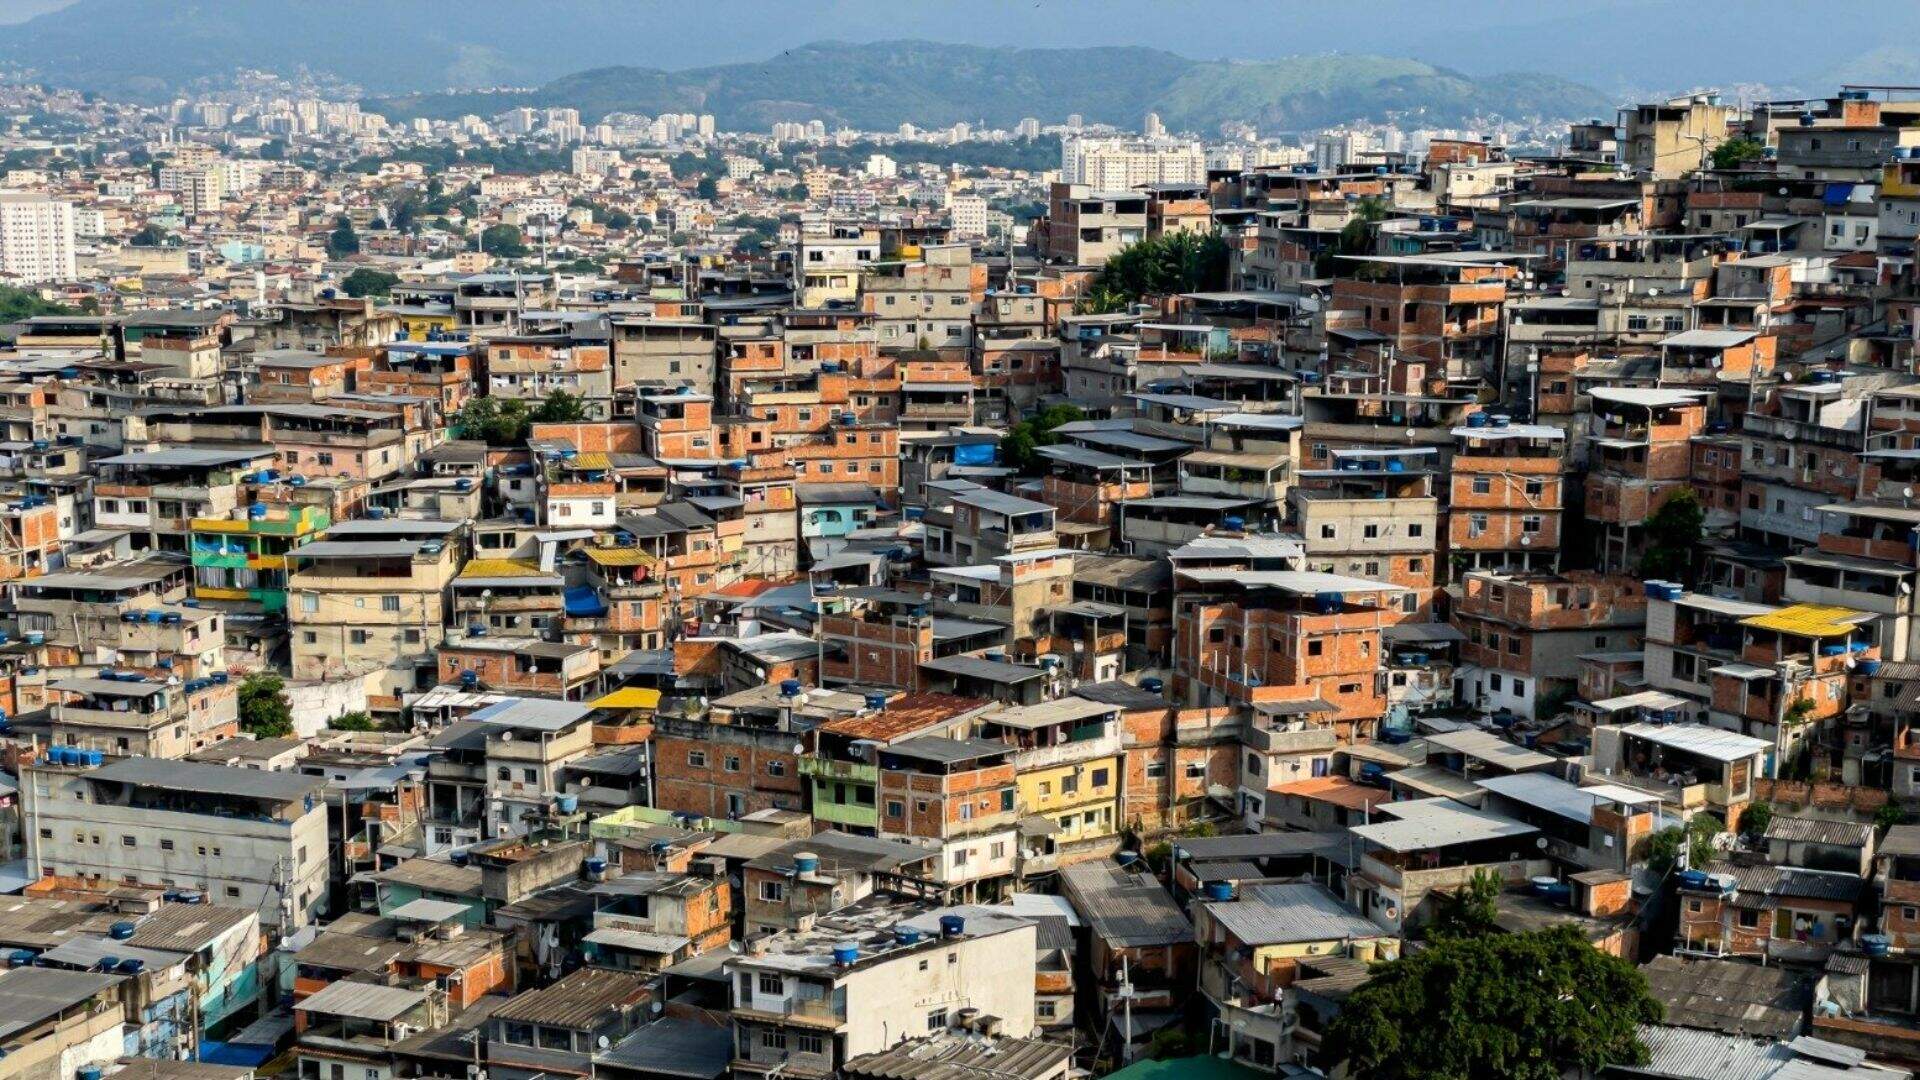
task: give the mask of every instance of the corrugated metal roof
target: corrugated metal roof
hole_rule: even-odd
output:
[[[1385,936],[1389,933],[1315,882],[1289,882],[1242,886],[1238,899],[1202,903],[1206,913],[1242,944],[1253,946],[1335,941]]]
[[[1192,941],[1192,926],[1157,879],[1147,874],[1129,873],[1106,862],[1083,862],[1064,867],[1060,873],[1064,893],[1109,949],[1167,945]]]
[[[1871,843],[1874,830],[1872,823],[1828,820],[1804,817],[1775,816],[1769,822],[1764,834],[1764,839],[1853,847],[1864,847]]]
[[[295,1010],[385,1023],[393,1021],[426,1002],[427,996],[423,991],[343,980],[332,983],[294,1005]]]
[[[648,998],[645,977],[639,974],[602,968],[583,968],[549,986],[519,994],[497,1009],[493,1015],[499,1019],[529,1022],[580,1030],[595,1028],[611,1014],[631,1008]]]

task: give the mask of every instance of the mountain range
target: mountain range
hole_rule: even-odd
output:
[[[776,121],[822,119],[829,125],[884,131],[905,122],[938,127],[964,121],[1009,128],[1028,115],[1056,122],[1069,114],[1131,128],[1151,109],[1175,130],[1213,131],[1227,121],[1247,122],[1269,132],[1416,114],[1432,125],[1453,126],[1492,112],[1511,118],[1580,116],[1611,112],[1613,102],[1593,89],[1560,78],[1526,73],[1473,77],[1414,60],[1368,55],[1313,55],[1261,61],[1197,61],[1161,50],[1139,47],[1025,49],[895,41],[871,43],[820,42],[796,47],[763,62],[726,64],[678,71],[626,66],[596,68],[560,77],[534,90],[514,94],[451,92],[391,96],[370,100],[367,107],[397,119],[492,114],[514,105],[578,108],[588,123],[609,113],[711,112],[723,129],[761,129]]]
[[[614,112],[714,112],[723,128],[752,129],[780,120],[819,119],[866,129],[972,121],[1007,127],[1029,114],[1056,123],[1071,113],[1132,128],[1151,109],[1175,129],[1211,131],[1224,121],[1244,121],[1271,132],[1419,112],[1431,124],[1454,126],[1476,115],[1567,117],[1610,112],[1613,100],[1566,78],[1536,74],[1467,74],[1419,60],[1373,55],[1322,54],[1258,60],[1196,60],[1162,49],[1122,46],[1047,49],[945,44],[919,40],[799,45],[763,61],[722,63],[676,70],[618,62],[630,56],[671,54],[670,37],[690,30],[658,7],[607,0],[544,0],[538,5],[487,0],[452,5],[424,0],[81,0],[0,31],[0,69],[14,75],[136,100],[161,101],[244,69],[323,76],[361,86],[372,107],[392,117],[490,115],[517,104],[577,107],[589,120]],[[474,87],[521,87],[478,94]]]

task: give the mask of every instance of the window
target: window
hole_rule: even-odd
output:
[[[944,1031],[948,1025],[948,1011],[944,1008],[930,1011],[927,1015],[926,1028],[927,1032],[937,1032]]]
[[[123,834],[121,838],[123,847],[132,848],[137,846],[137,842],[134,836],[127,834]]]
[[[369,631],[362,629],[352,629],[349,634],[351,643],[357,645],[364,645],[368,643],[371,635]]]
[[[690,767],[699,768],[704,768],[707,764],[706,755],[704,751],[694,750],[687,753],[687,763]]]
[[[730,754],[725,757],[724,762],[724,767],[727,772],[738,772],[741,768],[741,760],[739,756]]]
[[[1525,493],[1528,498],[1532,499],[1541,497],[1544,493],[1544,482],[1536,479],[1530,479],[1525,482]]]
[[[1324,643],[1322,639],[1310,639],[1307,643],[1307,655],[1312,656],[1319,656],[1323,654],[1324,648]]]
[[[824,1050],[823,1036],[816,1034],[802,1034],[795,1035],[795,1048],[797,1052],[811,1054],[821,1054]]]
[[[1751,909],[1740,909],[1737,914],[1738,925],[1742,928],[1752,929],[1759,925],[1759,911]]]
[[[1377,539],[1380,534],[1378,523],[1367,523],[1363,525],[1363,539]]]
[[[1409,537],[1417,538],[1423,536],[1424,531],[1424,527],[1423,523],[1409,523],[1407,527]]]
[[[766,772],[770,776],[778,777],[785,775],[785,762],[778,760],[770,760],[767,764]]]
[[[1321,526],[1320,534],[1322,539],[1333,539],[1337,538],[1337,530],[1335,524],[1327,523]]]
[[[903,802],[899,800],[888,800],[886,803],[886,812],[888,817],[895,818],[904,817],[905,807]]]
[[[400,597],[397,595],[383,595],[381,599],[381,608],[383,612],[399,612],[401,609]]]
[[[1491,493],[1491,476],[1474,476],[1471,482],[1471,489],[1473,494],[1484,495]]]
[[[784,882],[772,880],[764,880],[760,882],[759,894],[761,900],[767,902],[782,902],[785,898]],[[767,977],[763,976],[763,980]]]
[[[1166,778],[1168,770],[1167,763],[1163,760],[1153,760],[1145,763],[1145,776],[1150,779]]]
[[[1056,1013],[1055,1003],[1051,1001],[1035,1001],[1035,1014],[1037,1019],[1049,1021],[1055,1019]]]
[[[763,1049],[784,1050],[787,1044],[787,1036],[784,1031],[776,1029],[763,1029],[760,1033],[760,1044]]]

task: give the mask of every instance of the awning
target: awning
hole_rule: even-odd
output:
[[[597,617],[606,614],[608,606],[593,587],[584,585],[566,589],[564,596],[564,608],[567,615],[578,617]]]
[[[1059,826],[1053,819],[1041,816],[1031,816],[1019,820],[1017,826],[1019,833],[1023,836],[1044,836],[1057,834],[1060,830]]]

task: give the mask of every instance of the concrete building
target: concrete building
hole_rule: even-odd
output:
[[[71,280],[75,277],[74,210],[72,204],[42,195],[16,192],[0,192],[0,275],[25,285]]]

